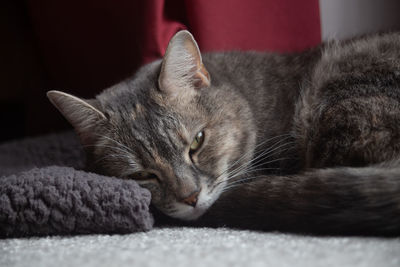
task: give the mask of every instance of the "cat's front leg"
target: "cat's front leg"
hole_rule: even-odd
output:
[[[338,235],[400,235],[400,167],[387,165],[381,167],[337,168],[311,170],[302,174],[283,176],[265,176],[251,182],[243,184],[223,194],[220,198],[199,221],[200,225],[215,226],[223,226],[262,230],[274,230],[304,233]]]

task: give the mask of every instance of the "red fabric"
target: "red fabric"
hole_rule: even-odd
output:
[[[40,50],[52,85],[58,88],[76,91],[98,91],[130,74],[141,65],[162,56],[170,38],[178,30],[187,28],[193,33],[202,51],[240,49],[286,51],[299,50],[318,44],[320,40],[320,30],[318,0],[299,1],[283,0],[221,0],[215,1],[193,0],[168,1],[160,0],[121,0],[117,1],[95,0],[78,1],[74,0],[28,0],[29,6]]]
[[[193,33],[202,51],[229,50],[235,49],[250,50],[297,51],[320,43],[320,26],[318,0],[297,1],[285,0],[220,0],[216,1],[194,0],[123,0],[116,1],[97,0],[27,0],[30,15],[46,75],[48,87],[39,89],[35,92],[30,92],[32,99],[28,108],[30,126],[43,130],[48,125],[60,122],[59,115],[43,96],[48,89],[64,90],[82,97],[91,97],[107,87],[132,74],[140,65],[162,57],[170,38],[180,29],[188,29]],[[42,120],[43,116],[49,120]]]
[[[320,32],[320,24],[318,0],[297,1],[287,0],[220,0],[216,1],[196,1],[196,5],[189,5],[187,9],[189,26],[195,34],[201,48],[206,51],[213,50],[229,50],[236,49],[251,50],[296,51],[301,50],[319,43],[321,39]]]

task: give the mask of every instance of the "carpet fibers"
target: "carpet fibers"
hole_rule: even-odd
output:
[[[400,266],[400,238],[367,238],[345,237],[315,237],[276,233],[266,233],[242,230],[199,228],[156,228],[148,232],[143,232],[126,235],[97,235],[62,237],[7,239],[0,240],[0,266],[14,267],[27,266],[31,267],[40,266],[44,267],[85,266],[101,267],[120,266],[161,267],[234,266],[272,266],[277,267],[284,266],[297,267],[308,266],[342,266],[375,266],[396,267]]]

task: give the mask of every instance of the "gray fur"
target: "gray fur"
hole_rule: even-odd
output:
[[[400,170],[398,165],[400,128],[400,35],[396,33],[368,36],[343,42],[334,42],[297,54],[277,54],[253,52],[231,52],[197,55],[197,46],[189,33],[181,31],[171,42],[164,59],[145,66],[133,77],[120,83],[98,95],[94,104],[107,118],[91,124],[84,136],[92,135],[89,142],[83,140],[94,169],[101,173],[128,178],[135,178],[134,173],[141,170],[152,170],[160,180],[138,181],[152,192],[152,203],[165,214],[184,220],[194,220],[208,211],[198,222],[210,224],[334,234],[400,234]],[[188,147],[193,137],[203,129],[205,134],[205,142],[198,153],[189,158]],[[197,207],[186,206],[181,200],[197,190],[201,190]],[[71,122],[68,101],[61,101],[57,106]],[[171,63],[169,51],[178,51],[182,59],[176,59]],[[80,114],[92,114],[93,110],[82,109]],[[192,65],[182,73],[181,65]],[[74,125],[79,134],[80,125]],[[168,65],[168,73],[162,66]]]

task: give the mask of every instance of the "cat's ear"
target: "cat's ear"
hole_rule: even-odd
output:
[[[203,64],[201,55],[197,44],[192,35],[187,30],[177,32],[170,41],[164,56],[159,77],[159,87],[163,90],[174,92],[180,88],[187,88],[189,87],[197,89],[203,87],[208,87],[210,84],[210,76],[207,70]]]
[[[92,143],[95,138],[94,127],[103,121],[107,120],[106,116],[99,109],[99,103],[95,100],[84,100],[69,94],[55,90],[47,92],[47,96],[52,104],[57,108],[70,123],[74,128],[81,140],[82,144],[87,145]]]

